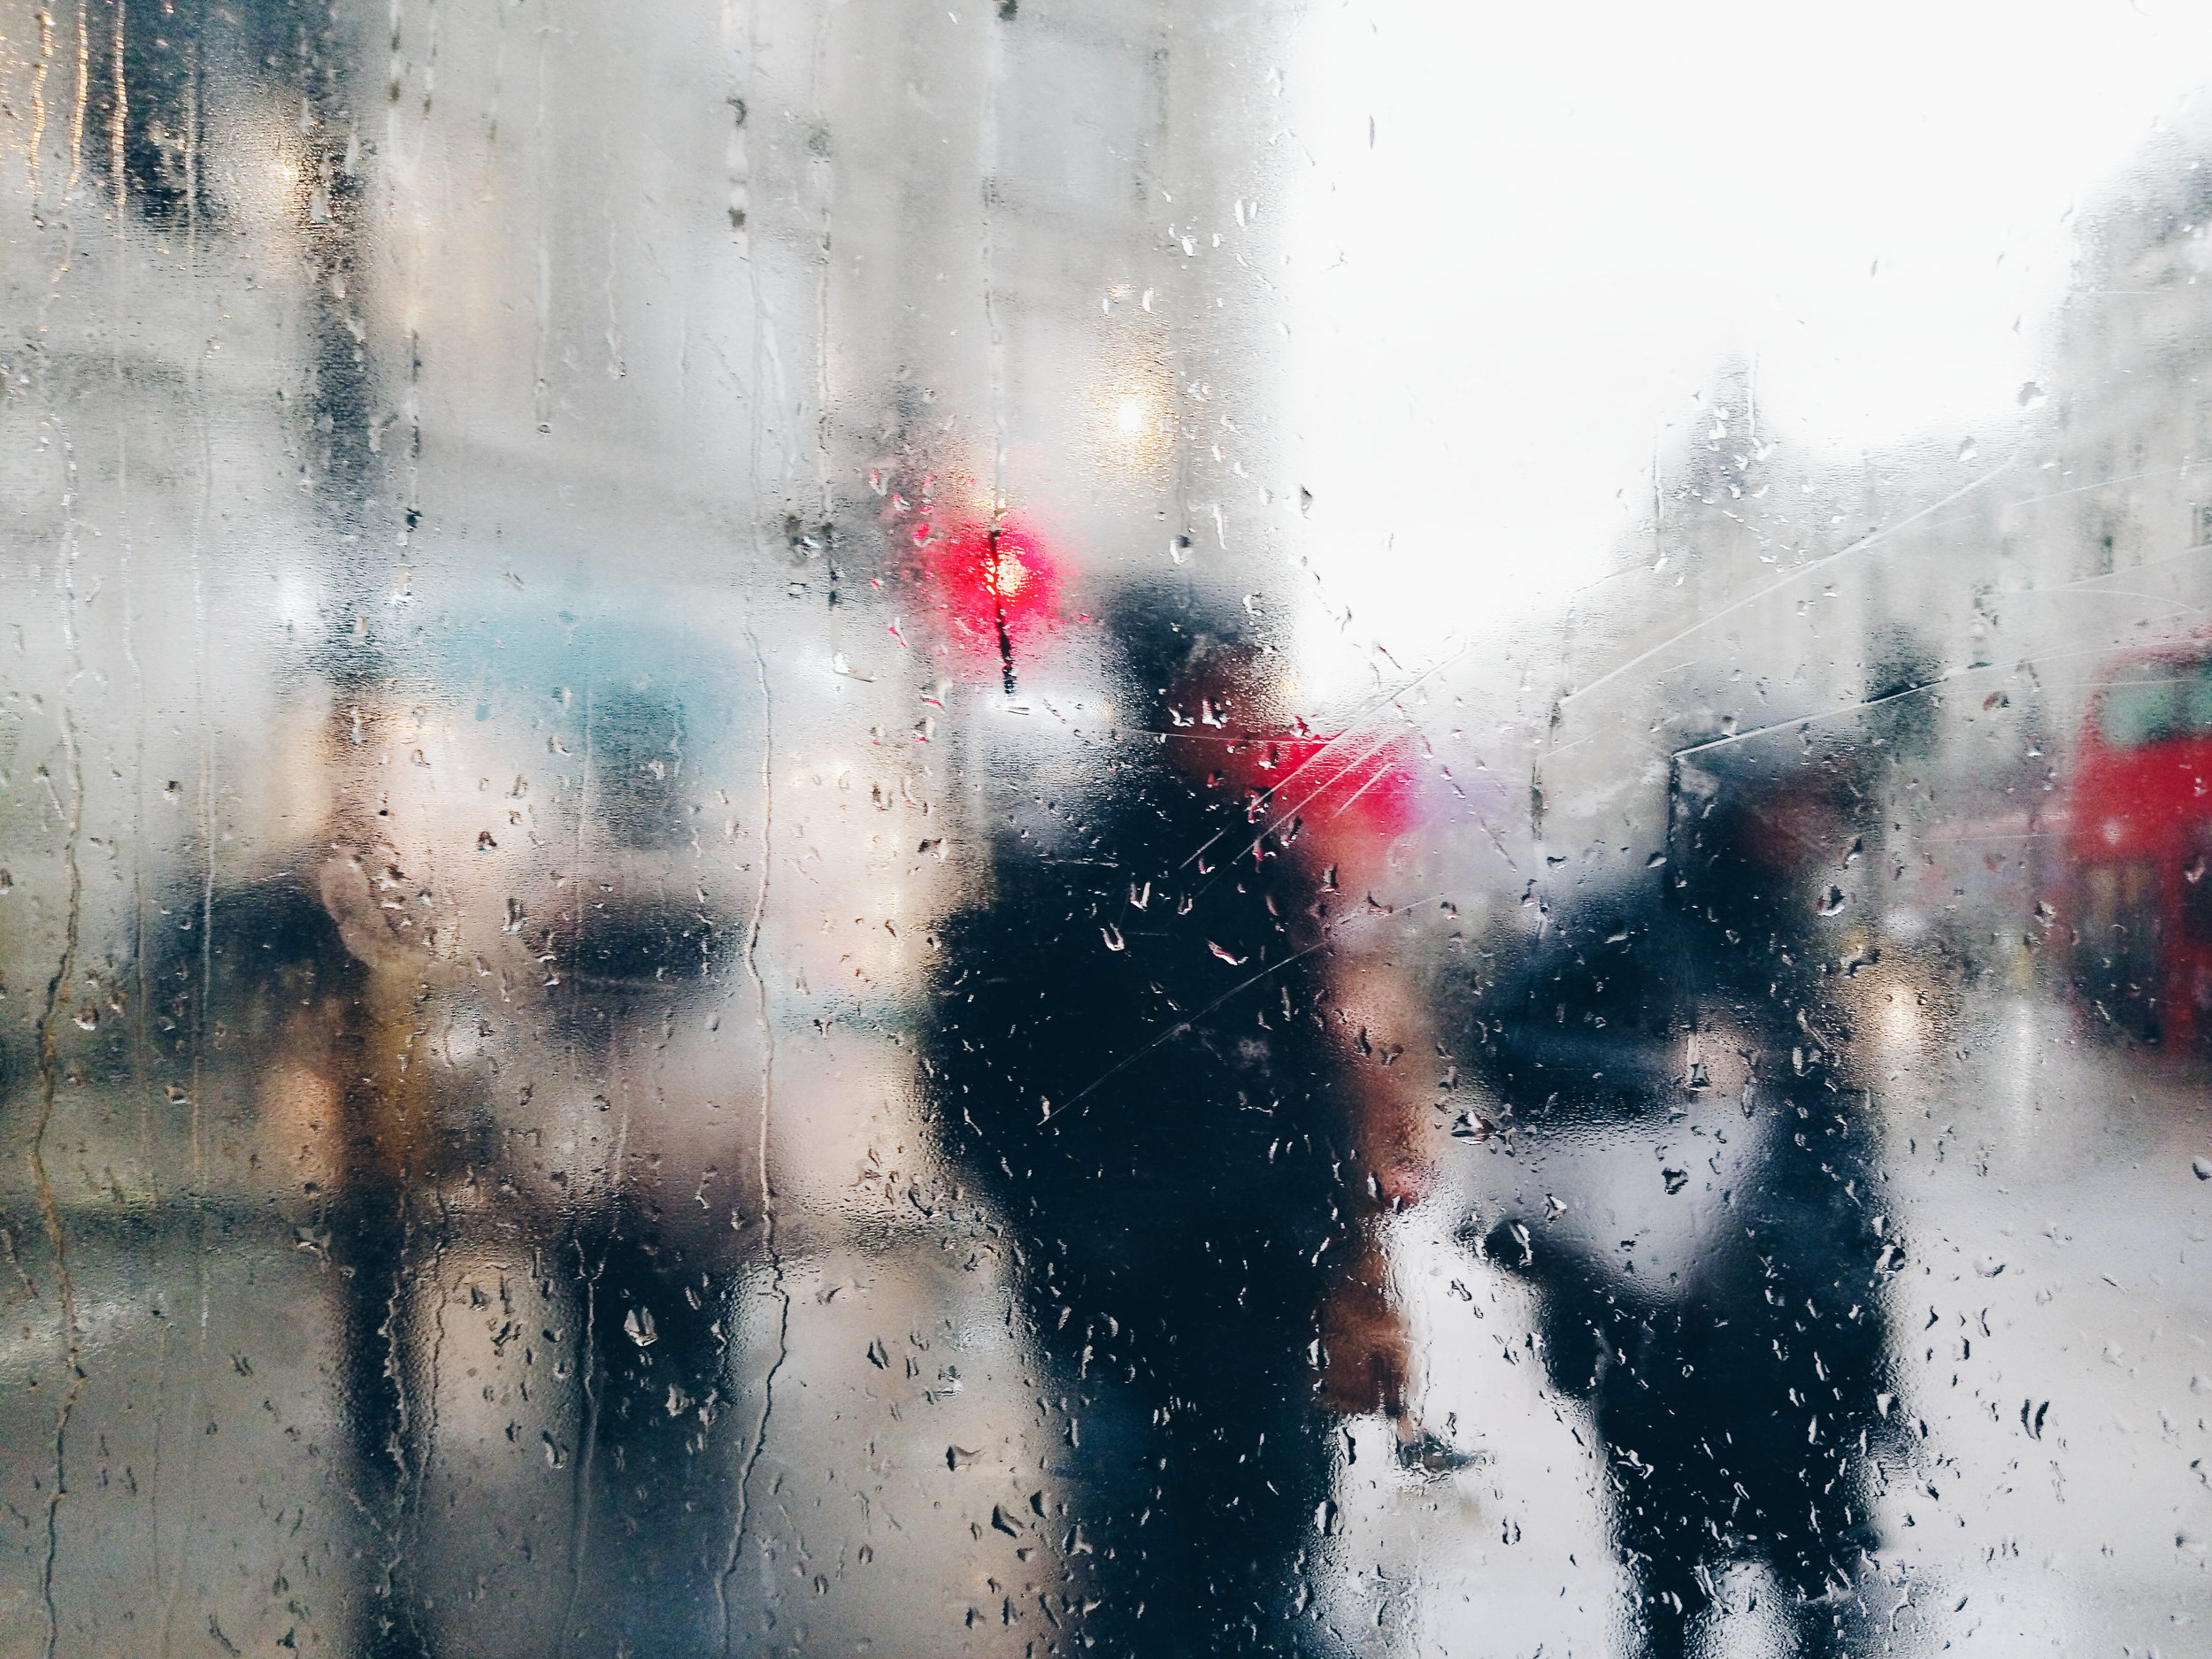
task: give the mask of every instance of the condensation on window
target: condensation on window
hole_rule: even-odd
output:
[[[2015,9],[1512,9],[1231,0],[311,4],[0,6],[0,1652],[48,1655],[1199,1655],[2198,1654],[2212,1541],[2205,1240],[2212,1223],[2212,680],[2205,465],[2212,19],[2157,0],[2024,30]]]

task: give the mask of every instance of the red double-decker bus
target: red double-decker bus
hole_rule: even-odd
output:
[[[2071,984],[2093,1024],[2178,1052],[2212,1043],[2212,639],[2193,638],[2134,651],[2108,664],[2091,700],[2078,745],[2065,836],[2064,903],[2072,929]]]

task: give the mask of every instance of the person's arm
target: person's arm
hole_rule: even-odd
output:
[[[1366,926],[1382,950],[1351,937],[1336,943],[1325,977],[1333,1074],[1346,1106],[1352,1156],[1346,1169],[1333,1271],[1320,1314],[1325,1361],[1320,1397],[1328,1408],[1349,1415],[1379,1412],[1402,1418],[1413,1373],[1411,1335],[1402,1307],[1392,1291],[1384,1222],[1389,1215],[1420,1201],[1434,1179],[1436,1116],[1427,1106],[1432,1054],[1425,1012],[1402,965],[1388,954],[1387,919],[1361,918],[1349,927]]]
[[[1325,1021],[1329,1041],[1329,1070],[1345,1109],[1349,1147],[1333,1274],[1320,1313],[1325,1358],[1321,1393],[1324,1404],[1348,1414],[1405,1415],[1412,1371],[1410,1333],[1402,1308],[1391,1292],[1384,1224],[1388,1216],[1420,1202],[1433,1183],[1440,1141],[1438,1114],[1432,1109],[1435,1041],[1411,956],[1419,941],[1388,906],[1394,894],[1387,857],[1394,844],[1413,824],[1406,803],[1361,796],[1342,806],[1324,796],[1293,850],[1320,893]],[[1365,779],[1356,775],[1330,793],[1351,795]],[[1395,765],[1387,754],[1371,765]]]

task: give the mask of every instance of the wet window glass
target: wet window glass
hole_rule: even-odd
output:
[[[1463,7],[1415,0],[672,0],[0,4],[0,1654],[363,1659],[1260,1659],[2206,1654],[2212,1563],[2212,539],[2202,472],[2212,414],[2212,11],[2172,1],[2015,5]]]

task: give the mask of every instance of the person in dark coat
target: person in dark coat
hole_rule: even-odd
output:
[[[1586,1402],[1601,1447],[1610,1531],[1636,1599],[1635,1651],[1651,1659],[1694,1653],[1731,1569],[1756,1564],[1771,1577],[1750,1594],[1779,1601],[1801,1656],[1859,1653],[1870,1628],[1864,1601],[1880,1459],[1894,1456],[1885,1294],[1895,1237],[1883,1211],[1878,1128],[1817,928],[1833,850],[1853,845],[1860,780],[1849,767],[1742,765],[1677,789],[1671,855],[1646,895],[1569,910],[1526,965],[1487,1058],[1525,1156],[1562,1139],[1625,1146],[1622,1180],[1647,1182],[1656,1205],[1707,1208],[1694,1249],[1661,1273],[1564,1220],[1579,1210],[1621,1215],[1634,1195],[1566,1187],[1548,1196],[1555,1215],[1513,1213],[1480,1220],[1487,1255],[1540,1289],[1538,1329],[1554,1385]]]
[[[1079,1627],[1090,1652],[1135,1656],[1340,1652],[1309,1601],[1332,1473],[1333,1420],[1347,1413],[1405,1414],[1409,1363],[1402,1319],[1387,1292],[1379,1223],[1426,1181],[1424,1029],[1379,887],[1390,841],[1414,828],[1414,779],[1404,748],[1382,729],[1328,740],[1283,718],[1270,654],[1199,605],[1147,594],[1123,601],[1107,624],[1122,667],[1116,730],[1092,760],[1103,787],[1017,800],[990,826],[989,889],[947,926],[927,1050],[937,1118],[949,1154],[990,1194],[1017,1242],[1021,1295],[1065,1431],[1065,1496],[1091,1607]]]

